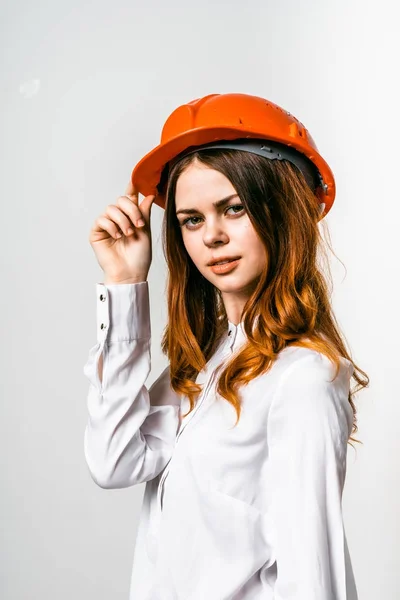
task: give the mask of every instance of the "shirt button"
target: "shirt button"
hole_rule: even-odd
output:
[[[103,301],[105,301],[106,300],[106,296],[103,294],[100,295],[100,300]]]
[[[228,335],[230,336],[232,332],[233,331],[229,330]]]
[[[107,325],[103,323],[100,325],[101,330],[102,329],[106,329],[107,327]]]

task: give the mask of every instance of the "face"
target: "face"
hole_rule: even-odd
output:
[[[204,277],[220,290],[230,320],[234,322],[239,320],[240,310],[253,290],[266,264],[266,252],[232,184],[223,174],[196,161],[190,165],[178,178],[175,197],[176,211],[180,226],[185,247],[194,264]],[[238,257],[237,265],[224,272],[215,273],[208,263],[213,260],[225,257]],[[229,197],[220,207],[213,204]]]

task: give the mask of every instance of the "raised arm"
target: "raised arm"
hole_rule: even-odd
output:
[[[96,284],[97,306],[97,344],[90,349],[84,372],[90,383],[87,400],[88,418],[84,436],[84,448],[85,458],[92,478],[101,488],[124,488],[150,480],[157,476],[171,458],[179,425],[180,400],[169,386],[169,366],[165,369],[148,391],[145,385],[151,364],[150,348],[151,334],[148,283],[144,281],[139,283],[110,285]]]

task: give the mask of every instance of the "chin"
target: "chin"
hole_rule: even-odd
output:
[[[251,281],[236,281],[230,280],[232,281],[211,281],[221,292],[232,293],[240,293],[244,291],[249,289],[249,287],[253,286],[255,282]]]

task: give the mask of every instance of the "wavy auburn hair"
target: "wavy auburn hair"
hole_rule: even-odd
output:
[[[163,250],[168,270],[167,281],[168,321],[163,333],[161,346],[170,363],[171,386],[174,391],[189,398],[190,406],[188,414],[195,408],[195,401],[202,388],[195,380],[198,373],[205,367],[228,328],[228,320],[220,291],[201,274],[189,256],[184,245],[175,206],[175,192],[178,177],[195,160],[225,175],[237,192],[251,222],[267,251],[267,264],[252,294],[245,304],[241,317],[243,327],[248,339],[234,357],[222,366],[217,385],[217,393],[233,405],[237,413],[236,426],[240,418],[241,408],[239,396],[239,388],[270,369],[279,352],[288,346],[302,346],[321,352],[335,364],[337,377],[340,356],[347,358],[354,366],[353,377],[358,385],[349,391],[348,399],[353,411],[352,434],[358,431],[354,394],[369,385],[369,376],[355,364],[345,346],[345,340],[331,308],[332,278],[322,237],[318,226],[319,203],[299,169],[287,160],[271,160],[245,151],[224,149],[198,150],[180,159],[164,177],[164,182],[159,189],[166,197],[165,213],[162,227]],[[318,264],[321,257],[325,260],[326,280],[322,266]],[[363,443],[350,435],[349,440]],[[330,238],[325,224],[324,233]]]

